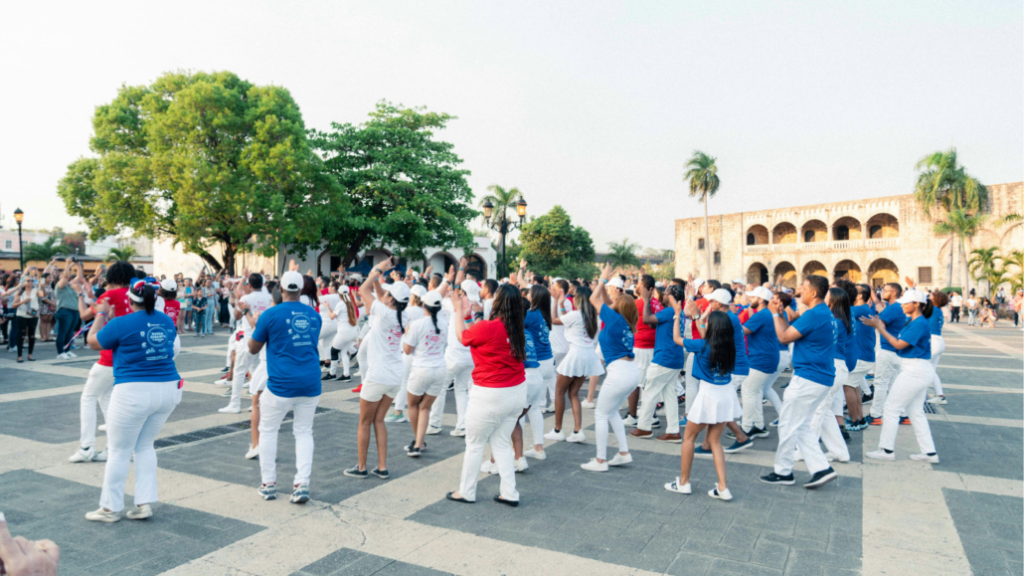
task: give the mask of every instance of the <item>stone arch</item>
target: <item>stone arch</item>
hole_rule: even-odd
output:
[[[878,287],[886,283],[895,282],[899,282],[899,271],[897,266],[890,260],[883,258],[879,258],[872,262],[868,270],[868,276],[871,286]]]
[[[816,219],[812,219],[803,223],[800,232],[800,241],[805,243],[810,242],[826,242],[828,239],[828,228],[823,221]]]
[[[862,237],[862,229],[861,222],[855,218],[848,216],[844,216],[834,221],[832,225],[833,239],[837,241],[852,240],[860,240]]]
[[[797,229],[791,222],[780,222],[773,227],[772,234],[772,240],[773,244],[784,244],[797,243]]]
[[[768,229],[763,225],[757,224],[748,228],[746,236],[746,245],[764,245],[769,243],[769,234]]]
[[[1003,251],[1008,251],[1013,249],[1010,245],[1001,244],[1001,237],[995,232],[989,229],[982,229],[972,238],[968,242],[968,251],[977,248],[983,248],[998,247]]]
[[[863,277],[860,266],[854,261],[846,259],[837,263],[834,269],[834,278],[837,279],[844,278],[855,283],[860,283],[863,281]]]
[[[787,261],[777,263],[774,269],[773,278],[780,285],[795,289],[797,285],[797,274],[795,266],[791,263]]]
[[[867,220],[865,224],[868,232],[868,239],[873,239],[894,238],[899,237],[899,222],[895,217],[887,213],[877,213]]]
[[[442,274],[446,274],[449,268],[457,265],[458,261],[453,255],[447,252],[439,251],[434,254],[428,259],[427,263],[429,266],[433,266],[433,272]]]
[[[481,281],[487,278],[487,265],[484,259],[476,253],[466,255],[467,261],[467,274],[472,274],[476,279]]]
[[[816,260],[810,260],[803,265],[802,276],[805,280],[809,276],[814,275],[828,277],[828,270],[824,264]]]
[[[747,283],[757,285],[761,285],[769,281],[768,268],[763,264],[759,262],[754,262],[749,267],[747,273]]]
[[[1024,246],[1024,224],[1018,222],[1004,232],[1000,240],[999,244],[1007,254],[1014,249],[1019,250]]]

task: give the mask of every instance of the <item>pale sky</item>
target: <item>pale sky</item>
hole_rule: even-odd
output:
[[[682,175],[684,163],[696,148],[717,156],[722,187],[709,206],[712,214],[911,193],[915,162],[927,153],[955,145],[966,167],[986,184],[1020,181],[1024,175],[1024,12],[1020,1],[901,2],[442,2],[217,2],[21,2],[5,5],[0,25],[0,109],[6,113],[0,145],[0,224],[10,229],[15,206],[26,211],[25,227],[80,229],[55,192],[68,163],[87,154],[94,108],[113,99],[120,85],[148,84],[168,70],[229,70],[254,83],[286,86],[301,108],[307,127],[327,129],[331,121],[359,123],[381,98],[459,116],[439,137],[454,143],[479,197],[491,183],[521,188],[535,216],[560,203],[593,237],[599,251],[625,236],[645,247],[672,248],[674,219],[702,215],[701,204],[687,197]]]

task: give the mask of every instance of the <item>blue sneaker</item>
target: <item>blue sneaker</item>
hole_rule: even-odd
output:
[[[747,448],[753,445],[753,439],[749,438],[746,442],[742,442],[737,441],[733,443],[733,445],[725,449],[725,453],[729,454],[738,452]]]
[[[305,504],[309,499],[308,484],[299,484],[294,487],[293,493],[289,501],[294,504]]]
[[[688,419],[684,415],[684,419],[679,420],[678,425],[681,427],[686,427],[688,423]]]
[[[770,425],[768,426],[777,427],[778,427],[779,423],[779,419],[778,418],[768,424]]]
[[[276,499],[276,483],[269,484],[262,484],[258,491],[259,495],[265,500],[272,500]]]
[[[711,455],[713,451],[703,449],[703,447],[698,445],[694,448],[694,453],[698,455]]]
[[[875,376],[873,376],[875,375],[870,373],[865,375],[865,379],[868,379],[873,380]]]

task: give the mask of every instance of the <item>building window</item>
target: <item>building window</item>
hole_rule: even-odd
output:
[[[699,238],[698,241],[698,250],[702,250],[705,249],[705,243],[703,238]]]
[[[918,267],[918,282],[924,284],[928,284],[932,283],[932,267]]]
[[[721,257],[720,252],[715,251],[713,255],[713,261],[715,265],[717,265],[721,263]]]
[[[748,233],[746,237],[746,244],[749,245],[755,245],[756,243],[755,237],[753,233]]]
[[[814,242],[815,234],[816,233],[812,230],[806,230],[804,233],[804,241],[805,243],[809,243]]]
[[[12,240],[6,240],[5,243],[5,250],[11,250],[12,248]]]
[[[869,229],[869,239],[877,239],[882,238],[882,225],[872,225]]]
[[[846,225],[841,225],[835,228],[835,240],[849,240],[849,229]]]

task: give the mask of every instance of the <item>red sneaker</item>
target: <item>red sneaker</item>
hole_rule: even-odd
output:
[[[361,388],[362,386],[361,384],[355,388],[351,390],[352,393],[356,393],[357,394],[361,392]]]

